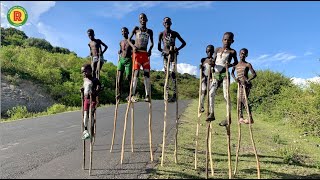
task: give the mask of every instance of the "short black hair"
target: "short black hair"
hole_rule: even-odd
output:
[[[91,34],[94,34],[94,30],[92,29],[88,29],[87,32]]]
[[[209,48],[209,47],[213,49],[214,49],[214,46],[210,44],[211,45],[209,45],[205,48]]]
[[[84,64],[81,68],[81,72],[84,72],[86,70],[92,71],[92,67],[91,64],[88,63]]]
[[[125,27],[120,28],[123,29],[127,31],[129,30],[127,29],[129,28]]]
[[[162,20],[169,19],[171,22],[171,18],[170,17],[166,17]]]
[[[248,49],[244,48],[243,48],[239,51],[243,51],[241,50],[245,51],[246,54],[248,54]]]
[[[231,32],[225,32],[224,35],[229,35],[233,40],[234,38],[234,34]]]

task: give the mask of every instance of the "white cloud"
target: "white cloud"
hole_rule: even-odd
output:
[[[181,2],[176,2],[146,1],[137,1],[133,2],[129,1],[125,1],[125,3],[123,2],[116,2],[108,3],[108,7],[109,7],[108,11],[102,10],[104,11],[98,14],[99,15],[103,17],[110,17],[120,19],[126,16],[126,15],[139,9],[145,9],[154,7],[159,6],[163,6],[168,8],[181,9],[202,8],[209,8],[213,2],[199,2],[195,1]]]
[[[198,71],[197,67],[186,63],[178,63],[177,68],[178,73],[185,74],[183,73],[187,73],[191,75],[196,75],[196,76],[198,75]],[[155,70],[158,71],[164,71],[164,70],[163,66],[161,70]]]
[[[304,56],[312,55],[313,53],[310,51],[308,51],[304,53]]]
[[[286,52],[281,52],[273,55],[267,54],[265,54],[261,55],[256,58],[251,59],[248,61],[257,64],[262,64],[270,62],[278,62],[276,61],[283,63],[290,61],[297,58],[297,56]]]
[[[187,73],[191,75],[197,75],[197,67],[189,64],[183,63],[178,63],[177,70],[178,72],[182,74]]]
[[[12,27],[16,28],[25,32],[28,36],[33,37],[43,38],[50,42],[52,45],[56,46],[60,46],[63,44],[60,39],[57,31],[53,28],[41,22],[41,15],[47,12],[52,8],[54,7],[56,2],[52,1],[33,1],[29,2],[25,1],[2,1],[1,4],[1,26],[6,28],[11,27]],[[9,24],[7,20],[7,13],[10,8],[17,5],[25,8],[28,14],[28,19],[25,25],[19,26],[20,27],[15,27]]]
[[[214,2],[207,1],[203,2],[195,1],[187,1],[185,2],[168,2],[167,7],[179,9],[183,9],[200,8],[208,8],[212,6],[210,5]]]
[[[114,2],[110,4],[108,4],[109,8],[108,12],[104,10],[104,11],[98,14],[101,16],[106,17],[110,17],[120,19],[130,13],[142,8],[150,8],[155,6],[161,3],[162,2],[156,2],[148,1],[146,2],[140,1],[132,2],[129,1],[125,2]]]
[[[315,77],[306,79],[293,77],[292,79],[291,77],[292,82],[296,85],[300,86],[301,87],[307,87],[310,82],[317,83],[319,83],[320,85],[320,77]]]

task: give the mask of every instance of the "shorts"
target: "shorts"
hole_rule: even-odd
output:
[[[132,54],[133,58],[133,62],[134,70],[139,70],[142,65],[143,69],[146,69],[150,70],[150,63],[149,59],[148,54],[147,52],[136,52]]]
[[[93,63],[98,62],[99,58],[98,56],[94,56],[93,55],[92,60]],[[102,55],[100,58],[100,62],[103,63],[104,63],[104,59]]]
[[[131,77],[132,69],[132,59],[130,58],[126,58],[120,57],[120,59],[118,63],[117,70],[124,72],[125,72],[125,76],[128,78],[130,75]]]
[[[215,80],[216,79],[218,81],[222,81],[226,76],[226,72],[222,73],[215,72],[213,76]],[[230,73],[228,72],[229,77],[230,77]]]
[[[89,107],[90,99],[85,98],[84,103],[84,111],[88,111],[89,109]],[[96,108],[96,101],[92,101],[92,107],[91,105],[92,109],[94,109]]]

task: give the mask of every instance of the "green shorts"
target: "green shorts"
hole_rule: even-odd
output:
[[[131,76],[132,70],[132,59],[130,58],[126,58],[120,57],[120,61],[119,59],[117,70],[124,72],[125,72],[125,77],[127,78]]]
[[[222,81],[226,76],[226,72],[222,73],[219,73],[215,72],[213,76],[215,80],[216,79],[218,81]],[[228,74],[230,78],[230,73],[228,73]]]

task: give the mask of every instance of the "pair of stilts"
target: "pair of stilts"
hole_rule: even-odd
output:
[[[125,117],[123,132],[122,144],[121,155],[121,165],[123,162],[124,154],[125,142],[127,123],[128,115],[130,107],[131,107],[131,152],[135,151],[134,150],[134,104],[131,99],[132,93],[134,73],[134,70],[132,69],[131,79],[130,86],[130,92],[128,98],[128,102],[126,110]],[[152,111],[151,92],[151,87],[150,83],[146,85],[148,85],[150,90],[149,99],[150,97],[149,104],[149,138],[150,156],[150,160],[153,161],[152,142],[152,130],[151,126],[152,120]],[[114,119],[114,124],[112,140],[110,151],[111,152],[112,152],[114,144],[115,135],[116,131],[117,117],[118,111],[118,107],[120,99],[117,99],[116,102],[115,112]],[[119,86],[120,85],[117,79],[116,82],[116,92],[118,92]]]
[[[166,129],[167,114],[168,104],[168,99],[169,99],[167,90],[169,78],[170,68],[170,64],[172,57],[174,60],[175,66],[172,68],[175,73],[176,77],[177,78],[177,53],[173,53],[175,54],[169,54],[168,57],[166,68],[166,73],[164,89],[164,102],[165,106],[164,117],[164,123],[163,136],[162,151],[161,162],[161,166],[163,166],[165,151]],[[176,88],[176,112],[176,121],[175,144],[175,149],[174,153],[175,163],[177,163],[178,162],[177,157],[177,149],[178,143],[177,139],[178,133],[178,125],[179,121],[178,108],[178,94],[177,79],[176,80],[174,85]],[[174,48],[172,45],[170,48],[170,50],[171,52]],[[174,57],[171,56],[173,55]]]
[[[96,111],[95,109],[93,113],[92,102],[92,95],[90,94],[89,112],[89,125],[90,123],[89,130],[91,136],[90,141],[90,151],[89,149],[90,155],[90,162],[89,171],[89,175],[91,175],[92,165],[93,150],[93,146],[95,141],[96,131]],[[84,95],[83,91],[81,91],[82,109],[82,125],[81,132],[85,131],[84,130],[84,121],[83,123],[84,115]],[[85,169],[86,155],[86,142],[87,141],[83,140],[83,161],[82,168]]]
[[[161,166],[163,166],[164,156],[165,141],[166,129],[167,111],[168,99],[167,95],[167,90],[169,75],[169,70],[171,55],[169,55],[166,68],[167,68],[166,75],[164,90],[164,102],[165,104],[164,121],[163,140],[162,151]],[[133,148],[134,144],[133,141],[134,118],[134,114],[133,103],[131,102],[131,98],[129,98],[129,99],[126,111],[125,118],[124,126],[122,143],[121,160],[121,165],[123,161],[126,130],[126,126],[128,115],[130,105],[132,105],[131,108],[132,108],[131,113],[131,150],[133,153]],[[151,94],[150,92],[149,113],[149,134],[150,154],[150,158],[152,162],[153,160],[152,147],[152,130],[151,126],[152,114]],[[178,123],[178,96],[176,96],[176,124],[175,145],[175,153],[174,151],[175,159],[176,164],[177,162],[177,145]],[[112,141],[110,151],[111,153],[113,148],[114,142],[116,125],[117,117],[117,113],[119,100],[117,100],[116,104],[114,120],[114,125]],[[132,87],[132,82],[131,80],[130,88],[130,92],[129,97],[131,97]],[[177,66],[175,66],[174,71],[177,72]],[[132,81],[133,79],[133,75],[134,71],[132,71]],[[177,58],[175,54],[175,62]],[[117,88],[118,87],[118,83],[116,87]],[[171,47],[172,51],[173,47]],[[177,93],[177,89],[176,87],[176,91]]]
[[[228,70],[228,66],[226,63],[226,68],[227,88],[226,86],[227,92],[226,91],[227,97],[227,120],[228,124],[226,126],[227,137],[228,149],[228,166],[229,172],[228,170],[229,179],[233,178],[232,177],[231,158],[231,148],[230,143],[231,145],[230,139],[231,135],[230,131],[231,119],[230,96],[229,90],[230,84],[230,79]],[[237,97],[237,117],[239,121],[240,116],[239,109],[241,104],[239,102],[240,94],[240,88],[243,88],[245,97],[245,105],[247,112],[250,124],[249,125],[249,129],[252,143],[257,163],[257,175],[260,180],[260,166],[258,156],[256,150],[252,133],[251,124],[251,117],[249,113],[248,100],[246,91],[245,86],[238,84]],[[208,178],[208,153],[210,157],[211,173],[212,177],[214,174],[212,155],[211,149],[212,133],[212,125],[211,121],[207,121],[206,147],[206,178]],[[196,137],[195,160],[195,169],[197,169],[197,160],[198,142],[199,128],[199,124],[201,117],[200,107],[201,105],[200,100],[201,96],[202,70],[200,70],[200,75],[199,96],[198,119],[196,131]],[[233,175],[235,176],[237,172],[239,152],[241,139],[241,125],[238,120],[238,141],[236,153],[236,160],[234,173]],[[211,68],[210,68],[208,77],[207,82],[207,115],[208,117],[209,101],[209,90],[210,82]]]
[[[97,111],[96,107],[93,113],[92,110],[92,96],[90,93],[89,113],[89,118],[90,130],[89,130],[91,138],[90,139],[90,146],[89,150],[90,154],[90,158],[89,175],[91,175],[92,166],[93,154],[93,147],[95,142],[96,132],[96,109]],[[82,113],[82,125],[81,132],[85,131],[84,130],[84,121],[83,123],[84,117],[84,93],[85,92],[81,91]],[[83,140],[83,161],[82,168],[85,169],[86,155],[86,142],[87,141]],[[93,72],[96,76],[96,78],[100,79],[100,58],[97,64],[97,67],[95,72]],[[91,66],[92,68],[94,65],[92,61]]]

